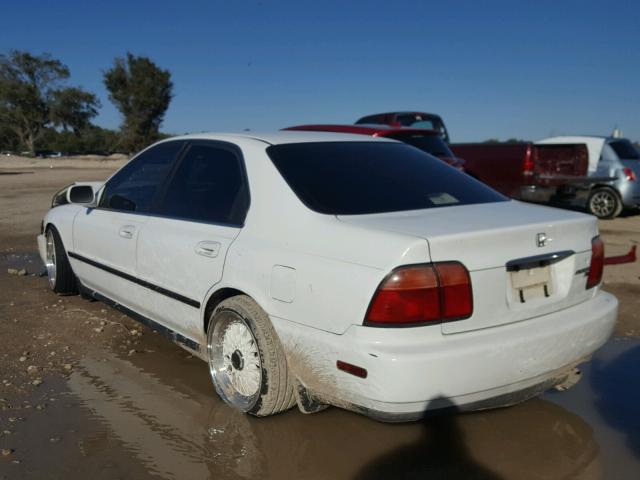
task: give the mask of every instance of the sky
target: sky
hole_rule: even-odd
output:
[[[388,1],[219,1],[99,0],[17,1],[0,0],[3,21],[0,30],[0,52],[16,49],[50,54],[70,67],[70,82],[96,93],[103,104],[95,124],[116,129],[122,121],[103,84],[103,72],[127,52],[148,57],[171,72],[175,94],[161,130],[171,133],[244,130],[269,131],[304,123],[352,123],[363,115],[396,110],[419,110],[442,115],[453,142],[511,138],[536,139],[559,134],[610,134],[616,126],[633,140],[640,140],[640,2],[568,1]]]

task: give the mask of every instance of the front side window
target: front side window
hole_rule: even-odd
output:
[[[100,207],[116,210],[143,213],[148,212],[159,188],[166,178],[178,154],[184,145],[185,141],[171,141],[159,144],[146,150],[133,159],[127,164],[106,183],[100,202]]]
[[[167,187],[165,193],[152,213],[174,218],[204,222],[227,224],[237,226],[243,225],[249,205],[249,194],[241,157],[232,149],[204,143],[196,143],[189,146]]]
[[[311,143],[283,144],[269,147],[267,152],[280,173],[301,201],[309,208],[320,213],[335,215],[351,215],[413,210],[451,206],[508,201],[505,197],[478,181],[412,146],[394,142],[323,142]]]

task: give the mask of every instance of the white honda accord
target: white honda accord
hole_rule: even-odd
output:
[[[60,295],[77,292],[108,303],[167,336],[208,363],[215,390],[226,403],[247,413],[263,417],[297,406],[304,412],[315,412],[331,404],[387,421],[416,420],[427,410],[453,405],[466,410],[514,404],[565,381],[569,371],[599,348],[610,336],[617,314],[617,299],[601,290],[604,251],[593,216],[511,201],[476,180],[407,144],[355,135],[290,131],[271,134],[201,134],[172,138],[145,149],[104,183],[78,183],[57,193],[37,239],[52,290]]]

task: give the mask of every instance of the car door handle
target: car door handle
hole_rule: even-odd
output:
[[[119,236],[123,237],[124,238],[129,239],[133,238],[133,236],[135,232],[135,227],[131,225],[127,225],[120,228],[119,232]]]
[[[200,241],[195,247],[195,252],[196,254],[208,257],[213,258],[217,257],[219,253],[220,247],[221,246],[219,242],[211,241]]]

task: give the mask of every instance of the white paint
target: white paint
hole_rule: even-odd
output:
[[[280,265],[274,265],[271,277],[271,294],[272,298],[288,303],[292,303],[295,299],[296,283],[296,270],[292,268]]]
[[[269,143],[328,141],[388,141],[355,135],[287,131],[268,135],[248,134],[201,134],[181,137],[187,139],[210,139],[230,142],[242,149],[250,187],[251,205],[243,228],[88,209],[70,204],[51,209],[44,222],[56,224],[68,249],[201,303],[200,310],[79,262],[71,262],[77,276],[94,289],[204,345],[205,306],[209,298],[221,288],[233,288],[248,294],[268,313],[284,345],[294,345],[297,352],[312,352],[304,360],[311,363],[305,371],[333,372],[336,381],[325,396],[392,413],[419,411],[434,397],[445,395],[459,405],[524,388],[549,377],[594,351],[609,337],[617,312],[617,300],[597,288],[585,291],[585,277],[574,273],[590,264],[590,239],[598,233],[595,218],[577,213],[514,202],[438,208],[428,210],[374,215],[336,217],[312,212],[300,202],[265,153]],[[469,320],[411,328],[375,328],[361,326],[370,302],[379,282],[397,266],[448,260],[462,261],[471,272],[475,311]],[[504,266],[509,260],[562,250],[577,252],[549,269],[554,288],[550,299],[536,298],[524,305],[514,299]],[[368,379],[360,379],[334,369],[338,358],[363,367],[369,371]],[[219,246],[215,256],[197,253],[202,244]],[[136,226],[131,239],[122,238],[118,233],[122,226]],[[536,244],[539,232],[553,239],[541,249]],[[313,384],[312,378],[299,378],[305,384]]]

